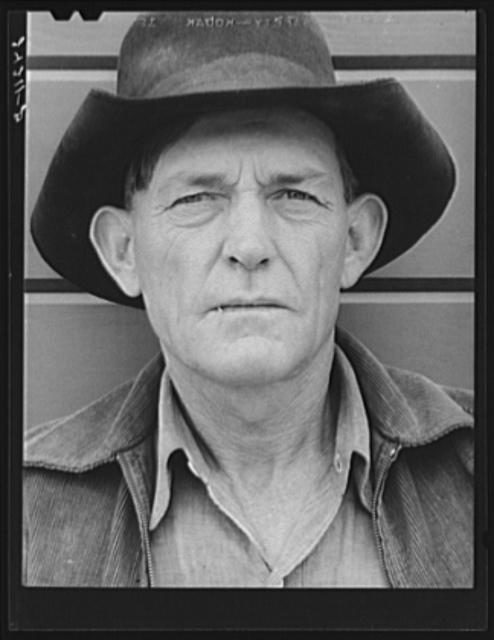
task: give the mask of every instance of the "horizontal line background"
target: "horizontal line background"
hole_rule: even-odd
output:
[[[369,277],[362,279],[351,291],[355,293],[362,292],[426,292],[430,293],[449,292],[474,292],[474,278],[373,278]],[[64,279],[36,278],[27,278],[24,289],[26,293],[78,293],[82,290],[72,283]]]
[[[335,70],[390,69],[476,69],[476,57],[472,55],[359,55],[351,56],[335,55],[333,59]],[[107,56],[57,55],[51,56],[45,55],[27,56],[27,69],[34,70],[60,69],[81,70],[115,70],[117,66],[117,56]]]
[[[470,292],[352,292],[343,292],[341,298],[343,304],[354,303],[389,304],[474,304],[474,294]],[[113,304],[108,301],[86,293],[66,293],[46,292],[44,293],[26,293],[25,302],[30,305],[86,305]]]

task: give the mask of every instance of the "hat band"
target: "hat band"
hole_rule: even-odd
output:
[[[334,73],[329,69],[325,77],[317,76],[310,70],[305,67],[285,58],[255,53],[248,53],[239,55],[220,58],[212,62],[193,68],[189,68],[162,78],[160,82],[147,87],[134,87],[132,92],[128,94],[122,86],[119,94],[126,97],[143,98],[153,98],[206,92],[280,88],[295,87],[325,87],[335,83]]]

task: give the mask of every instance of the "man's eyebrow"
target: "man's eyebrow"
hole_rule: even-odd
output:
[[[269,176],[269,183],[276,184],[295,185],[310,180],[324,178],[329,178],[329,172],[314,171],[310,170],[311,171],[302,171],[299,173],[288,173],[280,172],[274,173]]]
[[[187,170],[183,170],[173,174],[167,178],[167,183],[178,183],[188,187],[211,188],[217,188],[229,184],[235,184],[226,179],[226,175],[222,173],[205,173],[195,174]],[[301,171],[299,172],[277,172],[269,174],[267,180],[260,182],[263,186],[275,184],[292,185],[300,184],[305,181],[330,177],[329,172],[324,172],[316,170]]]
[[[187,170],[183,170],[173,174],[167,178],[167,183],[179,183],[184,186],[191,187],[214,188],[225,184],[226,176],[220,173],[205,173],[195,174]]]

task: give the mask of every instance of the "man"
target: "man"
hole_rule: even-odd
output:
[[[340,292],[411,247],[441,215],[455,186],[454,165],[443,142],[397,81],[385,80],[346,86],[336,85],[328,48],[319,27],[305,14],[176,13],[141,16],[127,33],[120,52],[117,96],[92,91],[72,122],[55,155],[32,216],[32,232],[41,253],[56,270],[90,292],[121,304],[144,307],[163,351],[137,377],[78,413],[35,429],[25,445],[25,584],[62,586],[245,587],[462,587],[473,585],[472,404],[468,393],[442,388],[419,375],[382,366],[364,346],[335,327]]]

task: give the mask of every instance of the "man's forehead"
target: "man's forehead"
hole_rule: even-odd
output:
[[[301,162],[303,157],[318,157],[322,163],[329,162],[331,166],[338,161],[338,148],[333,134],[328,125],[310,113],[296,108],[280,106],[240,109],[210,113],[194,119],[182,132],[172,140],[162,146],[158,164],[161,168],[166,167],[166,173],[172,172],[174,163],[185,164],[203,163],[205,157],[209,158],[208,163],[219,159],[219,155],[225,160],[229,153],[235,153],[241,149],[248,149],[253,143],[257,152],[274,156],[277,162]],[[287,149],[284,155],[282,148]]]
[[[241,109],[213,113],[198,118],[170,145],[164,148],[158,163],[159,168],[154,174],[154,179],[193,183],[199,171],[202,180],[206,175],[219,176],[218,171],[235,170],[232,159],[237,152],[242,153],[242,149],[250,149],[253,143],[256,154],[260,153],[270,164],[262,166],[262,173],[268,175],[291,175],[293,183],[310,177],[321,176],[323,166],[325,174],[332,171],[338,161],[337,147],[331,130],[325,123],[306,111],[287,107]]]

